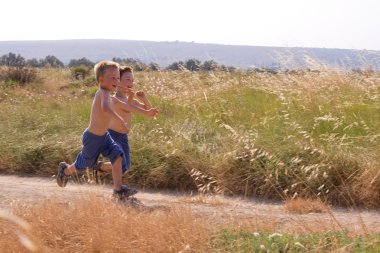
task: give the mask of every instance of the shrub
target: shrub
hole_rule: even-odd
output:
[[[72,69],[71,68],[71,73],[72,77],[76,79],[77,80],[81,79],[83,80],[88,76],[90,75],[90,68],[85,66],[86,65],[81,65]]]
[[[24,84],[30,83],[36,81],[38,77],[37,75],[37,71],[33,69],[29,68],[10,68],[5,72],[4,79],[7,81],[9,81],[17,83],[21,85],[26,85]]]

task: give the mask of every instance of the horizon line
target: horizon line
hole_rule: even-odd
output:
[[[15,40],[0,40],[0,43],[24,42],[47,42],[70,41],[92,41],[96,40],[122,41],[146,42],[159,43],[187,43],[191,44],[210,45],[230,46],[243,47],[254,47],[277,48],[289,48],[312,49],[324,49],[345,50],[368,51],[380,51],[380,49],[370,49],[362,48],[364,49],[350,48],[327,47],[305,46],[277,46],[255,45],[249,45],[229,44],[205,42],[187,41],[175,40],[169,41],[171,40],[149,40],[127,39],[120,39],[98,38],[83,38],[79,39],[78,38],[74,39],[37,39]]]

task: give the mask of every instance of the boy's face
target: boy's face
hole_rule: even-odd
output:
[[[129,72],[125,72],[121,77],[120,82],[119,89],[124,92],[131,91],[133,89],[133,85],[134,79],[133,73]]]
[[[99,79],[100,87],[107,90],[112,92],[115,91],[120,82],[119,71],[117,68],[108,68],[107,70],[106,68],[104,75],[99,77]]]

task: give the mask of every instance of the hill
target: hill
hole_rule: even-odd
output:
[[[133,58],[138,59],[146,63],[154,62],[163,67],[177,61],[184,61],[188,59],[193,58],[203,61],[212,59],[221,64],[243,68],[258,67],[283,68],[319,68],[360,69],[380,69],[380,51],[367,50],[312,48],[269,47],[257,46],[246,46],[211,44],[202,44],[198,43],[174,41],[175,42],[163,42],[128,40],[118,40],[93,39],[89,40],[15,41],[0,41],[0,56],[11,52],[19,54],[28,59],[33,58],[41,59],[48,55],[54,55],[66,64],[72,59],[76,59],[85,57],[93,61],[97,61],[105,59],[110,59],[114,57],[123,58]]]

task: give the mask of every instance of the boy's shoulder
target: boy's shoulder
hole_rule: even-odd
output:
[[[98,101],[109,100],[111,96],[110,95],[108,91],[103,89],[99,88],[96,92],[93,99],[94,101]]]
[[[127,98],[121,97],[117,97],[116,94],[114,95],[112,95],[111,98],[113,101],[117,102],[121,103],[119,102],[124,102],[124,104],[127,100]]]
[[[95,96],[111,96],[109,91],[108,91],[104,89],[100,88],[96,91]]]
[[[116,106],[116,108],[122,107],[122,105],[126,103],[126,102],[122,100],[123,99],[117,97],[114,95],[112,96],[111,97],[111,101],[114,106]]]

